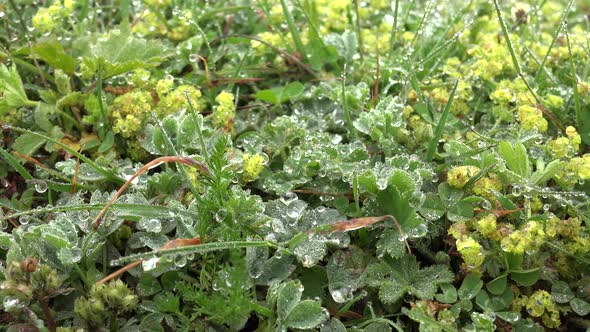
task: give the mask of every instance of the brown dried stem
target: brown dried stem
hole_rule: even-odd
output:
[[[110,207],[116,200],[131,184],[137,177],[146,172],[150,169],[159,165],[163,163],[176,162],[190,166],[194,166],[198,167],[200,171],[204,173],[208,173],[207,167],[203,164],[189,157],[169,156],[164,156],[153,160],[143,166],[124,183],[121,187],[116,193],[103,208],[97,216],[93,222],[93,227],[96,231],[100,225],[104,216]]]

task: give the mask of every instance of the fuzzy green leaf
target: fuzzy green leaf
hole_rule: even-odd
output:
[[[34,102],[29,101],[26,95],[21,78],[15,67],[17,66],[12,66],[10,69],[3,64],[0,64],[0,115],[8,111],[33,103]]]
[[[498,151],[505,161],[508,168],[512,171],[524,178],[530,177],[531,171],[531,166],[529,162],[528,155],[524,146],[519,140],[513,145],[509,142],[505,141],[501,141],[498,146]]]
[[[289,311],[288,315],[284,318],[283,323],[286,326],[297,329],[311,329],[319,325],[327,318],[327,314],[318,301],[310,300],[305,300],[300,302],[293,308]]]
[[[453,281],[453,274],[444,265],[436,265],[421,269],[414,256],[405,256],[399,259],[394,259],[390,261],[377,263],[370,265],[367,270],[367,283],[368,285],[379,289],[379,296],[382,302],[388,304],[397,302],[400,299],[408,292],[421,299],[432,299],[439,285]]]

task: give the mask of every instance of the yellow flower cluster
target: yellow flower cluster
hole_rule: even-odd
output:
[[[513,311],[519,312],[524,308],[532,317],[540,317],[545,325],[550,328],[558,328],[561,324],[560,315],[556,305],[553,301],[550,294],[544,290],[537,290],[530,296],[522,295],[514,300],[512,304]]]
[[[471,177],[475,176],[480,170],[477,166],[472,166],[466,165],[468,166],[459,166],[452,169],[448,172],[447,176],[447,180],[448,184],[455,188],[460,189],[464,187],[467,183]]]
[[[120,96],[115,99],[111,107],[110,112],[113,132],[122,136],[128,138],[134,135],[142,128],[142,124],[145,119],[148,118],[152,108],[152,97],[149,92],[141,90],[136,90]]]
[[[249,182],[256,180],[264,168],[265,160],[263,156],[259,154],[254,154],[252,155],[247,153],[243,155],[242,169],[243,167],[243,177],[244,181]]]
[[[579,149],[581,142],[581,136],[577,132],[575,128],[571,126],[568,126],[565,132],[567,137],[560,137],[554,140],[552,140],[547,144],[547,148],[550,154],[555,158],[559,158],[570,157],[574,155]]]
[[[60,25],[63,18],[71,14],[74,8],[75,4],[74,0],[64,0],[63,3],[59,0],[54,2],[51,6],[47,7],[40,8],[35,14],[32,19],[32,24],[34,28],[38,31],[42,33],[50,32]]]
[[[546,132],[548,128],[548,122],[544,118],[541,110],[535,107],[525,105],[518,107],[518,119],[521,124],[522,128],[526,130],[531,130],[535,129],[541,132]]]
[[[181,85],[172,90],[167,92],[160,96],[160,101],[155,109],[156,113],[159,117],[163,117],[180,110],[184,110],[188,109],[187,94],[196,112],[200,112],[204,107],[205,102],[200,91],[192,86],[186,85]]]
[[[235,112],[234,95],[226,91],[222,91],[215,99],[218,104],[213,110],[211,117],[212,122],[215,127],[222,128],[231,128]]]
[[[552,237],[544,231],[542,225],[535,221],[530,221],[520,229],[512,232],[501,240],[501,246],[504,251],[516,254],[522,254],[526,251],[533,252],[539,249],[547,237]]]
[[[488,213],[476,220],[476,225],[475,223],[476,228],[481,235],[487,238],[497,240],[499,235],[497,231],[497,220],[494,214]]]
[[[164,23],[161,16],[148,9],[143,12],[141,19],[132,29],[132,31],[145,36],[164,36],[169,39],[176,41],[184,40],[190,37],[193,31],[193,15],[191,11],[187,9],[183,10],[178,10],[176,9],[172,12],[178,12],[168,21]],[[168,0],[151,0],[151,2],[158,4],[153,7],[162,7],[169,6],[171,2]]]
[[[464,266],[467,270],[471,270],[476,269],[481,266],[486,256],[483,253],[482,246],[475,240],[472,237],[466,236],[456,239],[456,243],[457,249],[461,255],[464,262]]]

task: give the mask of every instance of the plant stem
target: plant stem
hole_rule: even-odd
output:
[[[355,17],[356,23],[356,28],[358,43],[359,53],[360,55],[361,63],[364,62],[364,50],[363,45],[364,45],[361,27],[360,20],[359,9],[358,0],[354,0]]]
[[[47,325],[48,330],[51,332],[55,332],[57,327],[56,324],[55,319],[54,319],[48,304],[48,302],[45,296],[39,296],[38,301],[44,314]]]
[[[288,27],[290,31],[294,41],[297,50],[300,54],[301,58],[305,61],[307,61],[307,57],[305,49],[296,26],[294,22],[290,11],[285,1],[286,0],[280,0],[280,1],[286,21]]]

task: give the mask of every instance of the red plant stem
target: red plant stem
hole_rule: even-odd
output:
[[[121,187],[116,193],[103,208],[97,216],[93,222],[93,227],[96,231],[100,225],[104,216],[110,207],[116,200],[131,184],[137,177],[146,172],[150,169],[164,163],[172,162],[176,162],[191,166],[195,166],[199,167],[200,171],[205,173],[209,172],[208,171],[207,167],[203,164],[188,157],[170,156],[164,156],[153,160],[143,166],[124,183]]]

